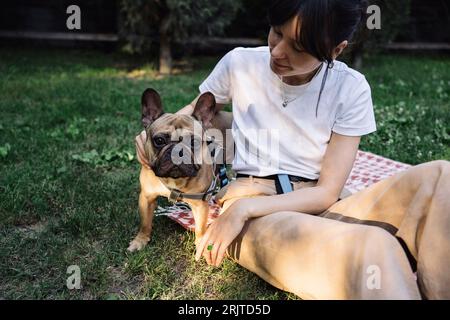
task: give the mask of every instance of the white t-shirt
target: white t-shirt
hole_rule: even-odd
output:
[[[207,78],[199,87],[201,93],[208,91],[214,94],[217,103],[226,104],[232,102],[233,121],[232,126],[232,134],[235,144],[235,156],[231,167],[237,172],[258,176],[284,173],[318,180],[324,155],[332,132],[349,136],[361,136],[376,131],[376,127],[370,87],[364,76],[341,62],[335,61],[333,68],[329,69],[327,78],[320,101],[316,119],[316,106],[322,81],[326,67],[325,62],[318,74],[307,84],[299,86],[286,85],[270,68],[270,52],[268,46],[253,48],[236,48],[229,52],[221,59]],[[291,101],[286,107],[281,106],[284,100]]]

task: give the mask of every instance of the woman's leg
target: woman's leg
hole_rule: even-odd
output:
[[[439,160],[421,164],[373,185],[366,189],[336,203],[320,216],[353,224],[373,224],[384,228],[405,244],[405,248],[410,255],[413,265],[417,260],[417,274],[418,282],[422,295],[429,299],[450,299],[450,294],[450,161]],[[385,274],[391,273],[391,269],[386,269],[381,272]]]
[[[397,299],[416,299],[420,298],[414,276],[409,267],[408,261],[398,241],[386,231],[377,227],[351,224],[296,212],[279,212],[248,221],[242,232],[229,248],[228,252],[230,256],[243,266],[278,288],[294,293],[303,298],[332,299],[374,299],[378,298]],[[267,195],[275,194],[275,188],[272,181],[251,178],[234,181],[219,199],[224,209],[234,201],[244,196]],[[391,271],[386,274],[379,273],[382,269]],[[307,183],[295,187],[307,186]]]
[[[239,236],[228,249],[229,255],[238,263],[280,289],[291,292],[304,299],[421,299],[413,273],[410,270],[408,260],[397,240],[384,230],[373,226],[354,225],[297,212],[279,212],[248,221]],[[384,274],[382,270],[390,270]]]

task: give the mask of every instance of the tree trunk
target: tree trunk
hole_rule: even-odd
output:
[[[355,46],[351,52],[351,60],[352,68],[353,68],[360,71],[363,66],[363,55],[365,50],[364,49],[364,41],[362,40],[360,40],[358,44]]]
[[[159,65],[159,70],[160,74],[170,74],[172,70],[172,65],[171,42],[171,38],[169,30],[170,24],[170,14],[167,14],[162,20],[160,26],[159,35],[160,33],[160,42]]]
[[[353,66],[356,70],[361,70],[363,65],[363,51],[361,50],[362,51],[357,51],[353,56],[352,62]]]

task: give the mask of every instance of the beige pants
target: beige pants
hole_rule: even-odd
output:
[[[243,266],[279,289],[291,292],[304,299],[421,299],[450,299],[450,162],[439,160],[418,165],[377,183],[366,189],[340,200],[323,213],[317,216],[293,211],[276,212],[247,222],[242,232],[228,249],[229,256]],[[275,194],[274,181],[252,177],[236,179],[217,196],[223,211],[239,198]],[[310,186],[315,183],[294,182],[294,189]],[[412,270],[417,262],[417,276]]]

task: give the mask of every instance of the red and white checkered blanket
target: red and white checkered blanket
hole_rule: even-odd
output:
[[[410,165],[399,162],[368,152],[358,151],[354,165],[347,181],[345,185],[346,189],[353,193],[362,190],[379,181],[389,177],[397,173],[407,169],[412,166]],[[156,215],[165,215],[189,230],[194,230],[195,222],[193,218],[192,213],[188,205],[184,203],[180,203],[169,207],[158,207],[156,211]],[[208,220],[208,224],[212,222],[218,215],[220,211],[220,207],[212,199],[210,202],[210,210]]]

